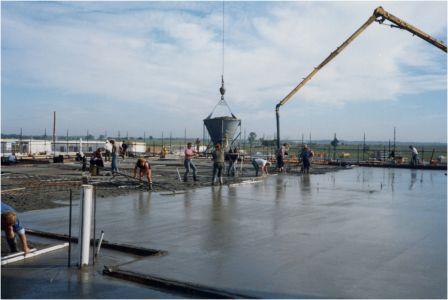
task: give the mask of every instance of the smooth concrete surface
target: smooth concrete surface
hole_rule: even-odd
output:
[[[113,264],[128,263],[140,258],[113,251],[103,250],[100,258],[94,267],[85,267],[81,272],[76,265],[76,258],[79,254],[74,252],[72,256],[73,267],[67,268],[67,248],[60,250],[10,264],[1,267],[1,299],[10,298],[16,299],[20,298],[33,299],[39,298],[48,299],[62,299],[73,298],[78,299],[101,298],[111,299],[148,298],[178,298],[182,296],[151,289],[146,286],[104,276],[101,274],[104,264]],[[44,244],[54,242],[52,240],[30,237],[31,240],[38,241]]]
[[[119,269],[239,292],[248,296],[267,297],[395,298],[446,298],[446,256],[446,177],[444,171],[363,168],[354,169],[320,175],[298,176],[271,176],[261,183],[227,187],[206,188],[172,196],[143,193],[107,199],[97,199],[97,230],[104,230],[106,239],[112,242],[124,243],[170,251],[167,256],[147,258],[123,265]],[[30,228],[61,233],[67,233],[67,208],[21,213],[22,222]]]

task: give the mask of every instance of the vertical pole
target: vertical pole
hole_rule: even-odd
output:
[[[54,111],[53,114],[53,158],[55,155],[55,148],[56,144],[55,146],[56,134],[56,111]]]
[[[45,154],[47,154],[47,150],[46,146],[47,138],[46,127],[44,130],[44,144]]]
[[[92,255],[92,259],[93,265],[95,264],[95,260],[96,236],[96,187],[94,187],[93,190],[93,242]]]
[[[277,137],[276,142],[277,150],[280,149],[280,143],[281,145],[280,136],[280,121],[279,110],[280,106],[278,103],[276,106],[276,115]]]
[[[20,135],[19,148],[19,152],[22,153],[22,136],[23,138],[22,133],[22,128],[20,128]]]
[[[164,133],[162,130],[162,149],[164,145]]]
[[[393,150],[396,155],[396,127],[394,127],[394,135],[393,146]]]
[[[71,265],[71,253],[72,229],[72,189],[70,189],[69,192],[69,237],[68,256],[68,267],[72,266]]]
[[[66,152],[68,155],[69,149],[69,131],[67,128],[66,137]]]
[[[170,132],[169,142],[170,146],[170,152],[172,148],[172,132]]]
[[[388,158],[390,156],[391,150],[391,142],[389,138],[388,149]]]
[[[187,138],[187,130],[185,127],[184,132],[184,146],[186,146],[187,140],[186,142]]]
[[[82,196],[80,206],[80,212],[79,216],[80,220],[79,225],[79,237],[78,241],[79,249],[79,266],[81,267],[85,266],[89,264],[90,237],[91,229],[92,209],[93,189],[93,185],[82,185],[81,189],[81,194]]]
[[[311,145],[312,140],[311,137],[311,131],[309,134],[309,144]]]
[[[359,143],[357,146],[357,162],[359,165],[359,157],[360,159],[359,154]]]

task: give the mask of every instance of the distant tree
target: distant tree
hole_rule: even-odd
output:
[[[153,136],[149,136],[149,140],[153,140]]]
[[[107,139],[106,138],[106,136],[102,134],[100,135],[99,135],[98,139],[101,140]]]
[[[254,132],[250,132],[248,137],[248,141],[251,146],[252,146],[255,141],[257,137],[257,134]]]
[[[90,134],[85,137],[87,141],[88,140],[93,140],[96,138],[91,134]]]
[[[257,137],[257,134],[254,132],[250,132],[248,137],[248,141],[250,146],[250,155],[252,151],[253,142],[254,143]]]

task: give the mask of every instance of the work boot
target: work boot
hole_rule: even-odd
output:
[[[221,176],[219,179],[219,184],[222,185],[223,184],[223,180]]]
[[[7,238],[7,242],[10,249],[12,253],[18,252],[18,248],[17,241],[15,237],[11,238]]]
[[[149,182],[148,185],[148,190],[152,191],[153,190],[153,186],[152,182]]]

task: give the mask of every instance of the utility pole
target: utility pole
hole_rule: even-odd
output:
[[[89,131],[87,128],[87,134],[86,138],[87,144],[87,153],[89,150]]]
[[[46,128],[44,130],[44,146],[45,152],[46,154],[46,148],[47,150],[46,145],[47,137]]]
[[[22,143],[23,133],[22,135],[23,131],[22,133],[22,128],[20,128],[20,138],[19,142],[20,140],[19,145],[20,150],[19,148],[20,153],[22,153]]]
[[[68,155],[69,149],[69,131],[67,128],[66,135],[66,144],[67,142],[66,148],[66,152]]]
[[[389,138],[388,147],[388,154],[390,157],[391,151],[391,142]]]
[[[170,145],[170,152],[172,148],[172,132],[170,131],[169,143]]]
[[[186,146],[187,140],[187,130],[185,127],[184,132],[184,146]]]
[[[53,158],[55,155],[55,149],[56,133],[56,111],[54,111],[53,114]]]
[[[129,139],[128,132],[127,130],[126,132],[126,140],[128,140]]]
[[[394,133],[393,148],[394,154],[396,154],[396,127],[394,127]]]

